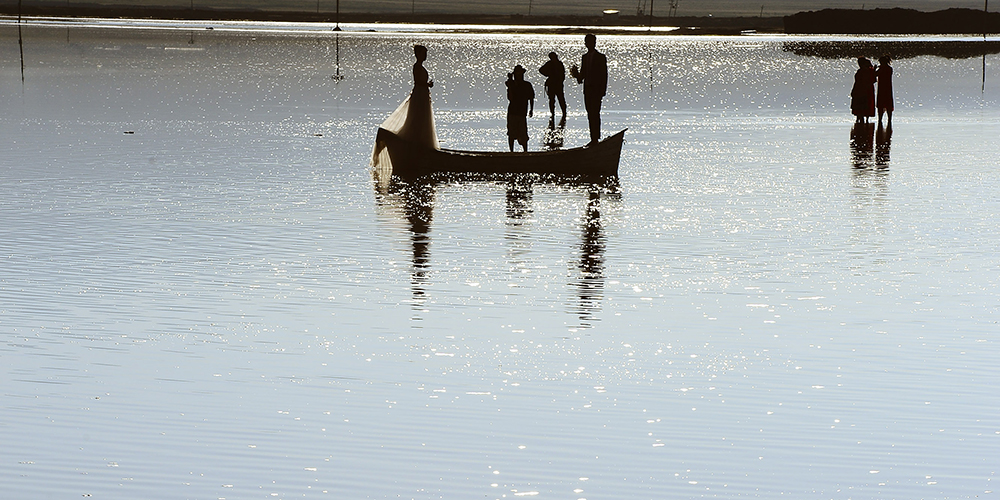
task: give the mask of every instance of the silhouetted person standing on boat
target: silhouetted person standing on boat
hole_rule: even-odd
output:
[[[507,131],[510,151],[514,150],[514,141],[520,143],[524,151],[527,151],[527,144],[529,139],[527,125],[527,117],[533,116],[533,107],[535,95],[533,88],[530,82],[524,80],[525,69],[520,65],[516,65],[512,73],[508,73],[508,77],[505,83],[507,90],[507,96],[509,103],[507,113]]]
[[[879,64],[875,71],[877,83],[877,93],[876,104],[878,115],[878,122],[881,126],[883,114],[887,112],[888,116],[887,126],[891,129],[893,108],[892,82],[893,68],[889,65],[890,59],[887,55],[879,58]]]
[[[412,67],[414,86],[409,98],[400,109],[404,110],[403,123],[396,134],[412,142],[435,149],[439,147],[433,120],[430,95],[430,88],[433,87],[433,82],[429,77],[428,71],[424,68],[423,63],[427,58],[427,48],[422,45],[415,45],[413,49],[416,60]]]
[[[410,94],[380,126],[380,131],[373,150],[371,165],[377,169],[391,165],[391,160],[388,156],[386,139],[382,138],[382,129],[413,144],[430,149],[440,149],[435,128],[430,96],[430,89],[434,84],[423,64],[427,57],[427,48],[422,45],[414,45],[413,49],[416,60],[412,68],[414,85]]]
[[[562,113],[561,123],[565,124],[566,112],[566,103],[564,93],[565,67],[555,52],[549,52],[549,61],[539,68],[539,72],[546,77],[545,88],[548,98],[551,120],[554,124],[554,118],[555,102],[558,99]]]
[[[601,126],[600,111],[602,100],[606,93],[608,81],[607,57],[596,50],[596,36],[588,33],[585,37],[585,45],[588,50],[582,57],[580,67],[573,66],[570,71],[571,75],[584,85],[584,102],[588,117],[591,140],[591,144],[596,144],[600,139],[601,135],[600,130]]]
[[[875,72],[871,62],[866,58],[860,56],[857,60],[859,67],[855,74],[854,83],[851,93],[851,108],[852,112],[856,117],[856,123],[868,123],[868,117],[875,117],[875,94],[874,90],[875,78]]]

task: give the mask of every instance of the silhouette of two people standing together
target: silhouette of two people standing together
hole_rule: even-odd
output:
[[[591,140],[587,145],[596,144],[601,138],[601,129],[600,111],[603,98],[607,93],[608,76],[607,59],[604,54],[596,50],[596,36],[588,33],[585,37],[586,53],[582,56],[580,66],[573,64],[569,74],[584,86],[584,102],[587,113]],[[531,84],[524,80],[525,69],[518,64],[506,80],[508,104],[507,122],[509,145],[511,151],[516,140],[526,152],[528,139],[526,117],[532,117],[535,93]],[[542,75],[546,76],[545,89],[549,99],[550,119],[550,126],[554,126],[555,104],[558,100],[562,114],[560,126],[565,124],[567,106],[564,93],[565,67],[555,52],[550,52],[548,61],[538,70]]]
[[[862,57],[857,58],[858,65],[851,93],[851,111],[857,117],[851,132],[851,148],[853,164],[856,169],[865,169],[873,167],[877,169],[887,168],[889,161],[892,132],[892,114],[894,109],[892,83],[893,69],[889,64],[891,59],[887,56],[881,56],[878,66],[874,66],[869,59]],[[878,118],[878,129],[868,122],[868,118],[876,116],[876,111]],[[888,115],[887,126],[883,128],[882,121],[885,114]]]
[[[861,56],[857,60],[859,68],[856,72],[854,78],[854,84],[851,91],[851,111],[856,117],[856,123],[868,123],[868,118],[876,116],[877,111],[879,125],[884,115],[888,113],[888,128],[892,123],[893,103],[892,80],[893,70],[889,63],[891,59],[887,56],[881,56],[879,60],[879,66],[874,66],[870,60]],[[876,96],[875,86],[877,82],[878,91]]]

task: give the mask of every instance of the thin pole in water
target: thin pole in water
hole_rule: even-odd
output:
[[[23,40],[21,24],[22,24],[21,16],[22,0],[18,0],[18,37],[20,57],[20,63],[22,86],[23,87],[25,79],[24,72]]]
[[[339,26],[339,4],[340,0],[336,0],[336,16],[335,18],[336,22],[336,26],[333,31],[339,31],[341,30]]]
[[[335,38],[336,44],[336,74],[331,78],[338,83],[345,78],[340,74],[339,51],[339,33],[337,33]]]
[[[650,32],[652,27],[653,21],[653,0],[650,0],[649,15],[649,30]]]

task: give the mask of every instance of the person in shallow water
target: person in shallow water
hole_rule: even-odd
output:
[[[868,123],[868,117],[875,117],[875,94],[874,90],[875,78],[875,71],[873,65],[867,58],[859,57],[857,60],[859,68],[855,73],[854,82],[851,92],[851,108],[852,112],[856,117],[856,123]]]
[[[413,49],[416,60],[412,68],[414,85],[405,110],[405,117],[402,125],[398,132],[398,135],[412,142],[436,149],[439,147],[434,124],[430,96],[430,88],[433,87],[433,82],[429,77],[428,71],[424,68],[423,63],[427,58],[427,48],[422,45],[415,45]]]
[[[533,107],[535,95],[532,85],[524,79],[525,69],[520,65],[516,65],[512,73],[508,73],[506,82],[508,103],[507,118],[507,131],[510,151],[514,150],[514,141],[520,143],[524,151],[527,151],[527,144],[529,139],[527,125],[527,117],[533,116]]]
[[[573,65],[570,71],[571,76],[584,85],[584,102],[588,117],[591,140],[591,144],[597,143],[601,136],[600,130],[601,126],[600,111],[602,100],[606,93],[608,81],[607,57],[596,50],[596,36],[588,33],[585,37],[585,45],[588,50],[582,57],[580,67]]]
[[[564,93],[565,67],[555,52],[550,52],[548,61],[539,68],[539,72],[546,77],[545,88],[548,98],[551,118],[549,119],[554,122],[555,101],[558,100],[561,109],[562,115],[561,123],[564,123],[566,118],[566,103]]]
[[[877,82],[877,91],[876,106],[878,114],[878,122],[880,125],[884,114],[888,114],[887,126],[891,129],[892,119],[893,107],[892,82],[893,68],[889,65],[890,59],[887,55],[879,58],[879,64],[875,70],[875,74]]]

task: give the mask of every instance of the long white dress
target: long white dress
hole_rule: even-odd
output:
[[[414,143],[421,144],[433,149],[440,149],[435,127],[429,91],[429,78],[428,71],[418,62],[413,65],[414,86],[412,92],[388,118],[382,123],[380,127]],[[391,168],[391,163],[383,143],[377,140],[373,151],[372,164],[376,169]]]

